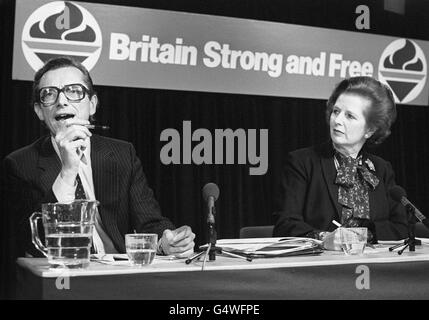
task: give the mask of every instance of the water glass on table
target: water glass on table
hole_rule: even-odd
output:
[[[367,241],[367,228],[361,227],[352,227],[348,228],[342,227],[340,229],[339,227],[341,245],[343,252],[347,255],[363,255],[364,251]]]
[[[156,255],[157,246],[158,242],[158,235],[153,233],[136,233],[132,234],[126,234],[125,237],[126,252],[132,265],[138,266],[142,266],[147,265],[152,263]]]

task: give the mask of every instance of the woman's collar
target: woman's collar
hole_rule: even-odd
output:
[[[337,152],[346,157],[353,157],[351,158],[356,159],[360,156],[363,155],[365,151],[364,152],[364,148],[365,144],[357,153],[352,153],[352,154],[345,152],[343,151],[345,150],[340,150],[339,148],[335,146],[335,145],[331,140],[331,144],[335,154],[335,152]]]

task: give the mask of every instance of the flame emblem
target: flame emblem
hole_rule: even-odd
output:
[[[405,46],[393,53],[385,59],[384,63],[384,67],[387,68],[412,71],[423,71],[423,65],[422,60],[417,57],[416,53],[416,49],[410,40],[406,40]]]
[[[97,22],[90,12],[85,9],[82,5],[66,1],[56,1],[44,5],[35,10],[29,17],[24,26],[22,33],[22,47],[25,58],[30,65],[36,72],[48,59],[59,56],[69,56],[81,62],[88,70],[92,69],[98,60],[102,47],[102,36],[101,31]]]
[[[384,50],[380,58],[378,76],[379,80],[387,84],[392,89],[397,103],[408,103],[418,98],[426,83],[427,71],[426,59],[424,53],[415,41],[407,39],[399,39],[390,43]]]
[[[65,2],[65,7],[61,12],[50,16],[41,21],[34,23],[31,27],[30,32],[30,36],[34,38],[51,39],[77,41],[94,42],[96,37],[94,30],[89,26],[84,23],[83,16],[80,10],[73,4],[69,2]],[[58,19],[67,14],[69,15],[70,21],[68,28],[58,28]]]

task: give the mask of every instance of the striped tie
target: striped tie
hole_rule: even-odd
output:
[[[83,199],[83,200],[87,199],[86,196],[81,179],[80,178],[79,173],[76,177],[77,186],[75,192],[75,200]],[[94,246],[92,243],[91,249],[91,253],[95,253]]]
[[[85,191],[83,187],[82,182],[80,178],[79,173],[76,177],[77,186],[75,192],[75,200],[82,199],[87,199],[86,196]]]

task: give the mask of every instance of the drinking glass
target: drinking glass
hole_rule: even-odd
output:
[[[340,231],[341,246],[343,251],[346,255],[363,255],[364,251],[367,241],[367,228],[360,227],[356,227],[346,228],[341,227],[339,231]]]
[[[152,263],[156,255],[158,240],[158,235],[153,233],[136,233],[132,234],[126,234],[125,237],[126,252],[132,265],[141,266],[147,265]]]

